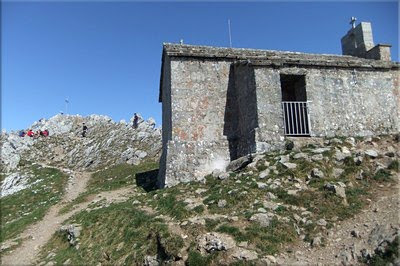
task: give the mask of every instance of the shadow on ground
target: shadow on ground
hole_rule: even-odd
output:
[[[157,183],[157,178],[159,169],[154,169],[156,170],[145,171],[147,172],[138,173],[135,175],[137,187],[138,186],[142,187],[146,192],[147,192],[155,190],[158,188]]]

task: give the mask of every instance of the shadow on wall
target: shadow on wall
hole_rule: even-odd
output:
[[[156,170],[145,171],[147,172],[138,173],[135,175],[136,181],[137,186],[139,186],[143,188],[146,192],[152,191],[158,189],[159,187],[157,183],[157,178],[159,170],[160,169],[154,169]]]
[[[226,102],[224,120],[224,130],[223,134],[227,137],[229,144],[230,159],[233,160],[256,151],[255,130],[258,126],[257,105],[256,87],[254,69],[248,62],[235,62],[230,66],[229,80],[228,84]]]

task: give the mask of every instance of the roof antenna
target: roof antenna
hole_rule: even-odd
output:
[[[228,23],[229,37],[230,48],[232,48],[232,43],[231,32],[231,28],[230,19],[228,19]]]

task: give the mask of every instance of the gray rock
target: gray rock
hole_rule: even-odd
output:
[[[311,177],[316,178],[324,178],[324,173],[320,170],[317,168],[313,168],[315,169],[312,169],[311,173]]]
[[[266,197],[267,200],[273,200],[277,198],[273,193],[269,192],[267,192]]]
[[[259,174],[259,178],[261,179],[265,179],[264,178],[268,177],[268,176],[270,172],[270,171],[271,170],[267,169],[263,171]]]
[[[255,221],[259,223],[262,227],[268,227],[270,223],[271,219],[269,215],[266,213],[259,213],[252,215],[249,220],[251,221]]]
[[[345,191],[345,186],[343,183],[339,182],[337,183],[339,184],[335,185],[330,183],[326,183],[323,188],[334,193],[338,196],[342,198],[345,205],[347,205],[347,201]]]
[[[360,234],[358,230],[352,230],[351,233],[352,236],[356,238],[359,238],[360,236]]]
[[[379,155],[377,151],[370,149],[368,150],[366,150],[365,153],[366,155],[373,159],[378,157],[378,155]]]
[[[322,158],[324,158],[322,154],[315,154],[317,155],[313,155],[311,158],[312,161],[320,161],[324,159]]]
[[[218,203],[218,207],[220,208],[224,208],[226,206],[227,202],[226,200],[219,200]]]
[[[355,138],[353,137],[348,137],[347,139],[346,137],[345,143],[347,143],[354,147],[356,144]]]
[[[334,178],[336,178],[340,177],[340,176],[344,171],[344,169],[338,168],[333,168],[333,172],[332,173]]]
[[[243,168],[247,166],[248,164],[252,162],[252,158],[251,155],[246,155],[248,156],[244,156],[230,162],[226,168],[226,171],[238,171]]]
[[[144,262],[142,263],[146,266],[159,266],[160,264],[158,260],[157,259],[157,255],[152,256],[148,255],[144,257]]]
[[[356,165],[358,166],[362,164],[363,158],[362,156],[356,156],[353,160]]]
[[[201,235],[197,238],[197,242],[198,248],[203,254],[206,253],[210,253],[216,251],[220,251],[229,250],[235,246],[235,242],[232,237],[224,234],[213,232],[209,233],[208,233]]]
[[[271,209],[269,210],[274,210],[278,209],[280,205],[277,203],[269,201],[264,201],[263,204],[264,208]]]
[[[282,155],[279,157],[279,161],[282,165],[283,164],[289,161],[290,160],[289,155]]]
[[[327,224],[326,220],[324,219],[320,219],[315,223],[318,225],[322,226],[326,226]]]
[[[330,151],[331,148],[330,147],[327,147],[323,148],[318,148],[311,151],[314,153],[320,154],[327,151]]]
[[[13,194],[24,189],[28,188],[34,184],[28,184],[28,180],[29,181],[31,177],[27,175],[18,173],[13,173],[8,175],[7,175],[5,179],[2,181],[1,190],[1,194],[0,198]]]
[[[239,260],[243,260],[248,261],[255,260],[258,258],[258,254],[254,251],[245,249],[243,248],[238,248],[232,253],[232,257]]]
[[[136,156],[141,159],[145,158],[147,156],[147,152],[139,150],[138,149],[135,153]]]
[[[76,246],[79,238],[82,227],[78,224],[69,224],[71,225],[66,225],[62,226],[59,230],[60,233],[65,234],[71,246]]]
[[[282,163],[286,168],[291,169],[295,169],[297,166],[297,164],[288,162],[284,162],[286,163]]]
[[[265,189],[269,186],[265,183],[261,182],[257,182],[257,185],[259,189]]]
[[[298,153],[294,155],[293,158],[296,159],[308,159],[308,155],[304,153]]]
[[[321,245],[322,243],[321,237],[314,237],[311,242],[312,247],[317,247]]]
[[[220,169],[214,169],[212,173],[212,175],[214,178],[218,178],[219,176],[222,172]]]
[[[65,261],[64,261],[63,265],[72,265],[72,262],[70,258],[68,259]]]
[[[277,262],[277,259],[275,257],[271,255],[268,255],[266,256],[261,259],[261,262],[265,263],[265,265],[269,265],[278,263]]]

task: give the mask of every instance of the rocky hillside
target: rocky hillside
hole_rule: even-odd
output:
[[[135,165],[147,160],[158,160],[161,148],[161,130],[155,127],[155,121],[151,118],[146,121],[139,116],[137,128],[133,128],[133,118],[128,122],[123,121],[115,122],[107,116],[95,115],[84,117],[77,115],[57,115],[47,120],[43,119],[32,124],[30,128],[35,132],[39,130],[49,130],[50,136],[33,138],[27,136],[19,137],[17,132],[5,133],[1,134],[1,173],[3,177],[2,194],[9,194],[8,189],[15,188],[11,191],[20,189],[29,179],[22,166],[34,163],[61,168],[90,171],[103,168],[109,165],[125,163]],[[86,137],[82,137],[82,126],[84,122],[88,128]]]
[[[132,128],[132,123],[114,122],[105,116],[57,116],[34,124],[31,129],[49,129],[50,137],[37,139],[21,138],[13,134],[2,135],[3,154],[2,187],[2,239],[1,253],[4,264],[77,265],[233,265],[310,264],[337,265],[368,264],[372,265],[399,264],[399,242],[400,222],[398,218],[399,201],[399,136],[383,136],[370,138],[289,139],[285,150],[247,156],[232,162],[226,171],[215,171],[206,176],[203,183],[180,184],[171,188],[157,190],[147,184],[157,176],[157,163],[161,147],[160,130],[155,128],[153,120],[141,121],[137,129]],[[82,121],[90,127],[86,138],[81,137]]]

